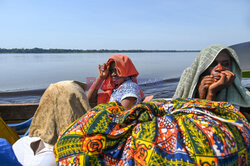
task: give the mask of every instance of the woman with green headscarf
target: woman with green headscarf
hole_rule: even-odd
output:
[[[177,97],[186,98],[197,98],[210,100],[215,101],[224,101],[229,102],[235,105],[246,108],[250,107],[250,92],[242,86],[241,81],[241,73],[242,73],[239,62],[238,57],[233,49],[222,45],[214,45],[209,47],[202,50],[196,58],[192,65],[186,69],[184,71],[182,75],[173,98],[179,98]]]

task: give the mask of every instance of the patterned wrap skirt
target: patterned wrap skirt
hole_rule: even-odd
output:
[[[98,105],[75,122],[68,127],[60,136],[55,146],[55,154],[58,165],[158,165],[246,165],[250,164],[250,126],[245,117],[239,111],[238,107],[226,102],[215,102],[198,99],[185,99],[180,98],[170,101],[166,101],[161,99],[136,105],[131,110],[125,110],[116,101]]]

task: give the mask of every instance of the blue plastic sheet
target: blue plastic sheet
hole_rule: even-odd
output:
[[[21,165],[18,161],[14,153],[11,145],[6,139],[2,138],[0,138],[0,166],[21,166]]]

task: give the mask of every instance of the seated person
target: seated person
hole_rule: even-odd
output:
[[[210,100],[215,101],[225,101],[237,105],[241,106],[241,111],[249,120],[249,114],[247,114],[247,109],[249,113],[250,101],[250,93],[247,89],[242,86],[241,81],[241,73],[242,73],[239,62],[238,57],[233,49],[220,45],[213,45],[213,46],[203,49],[197,57],[191,66],[185,69],[181,77],[175,93],[173,98],[197,98]]]
[[[59,133],[67,127],[72,123],[83,115],[91,108],[87,102],[87,98],[84,92],[86,86],[87,85],[76,81],[63,81],[51,85],[47,88],[42,97],[40,101],[39,106],[36,111],[29,130],[29,135],[21,138],[15,142],[13,146],[13,150],[19,162],[23,165],[44,165],[49,166],[56,165],[53,149],[54,145],[58,138]]]
[[[143,93],[137,84],[137,77],[139,74],[135,67],[130,58],[125,55],[112,55],[104,65],[99,65],[99,75],[96,80],[92,85],[89,90],[87,96],[91,105],[94,106],[97,104],[110,102],[113,101],[118,101],[126,109],[130,109],[133,105],[138,103],[142,101]],[[100,86],[103,92],[98,93]]]

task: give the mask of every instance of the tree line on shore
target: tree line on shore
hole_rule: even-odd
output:
[[[34,48],[30,49],[20,48],[14,48],[10,49],[0,48],[0,53],[120,53],[127,53],[132,52],[130,53],[137,52],[198,52],[201,50],[146,50],[138,49],[126,50],[108,49],[89,49],[85,50],[77,49],[52,49]]]

